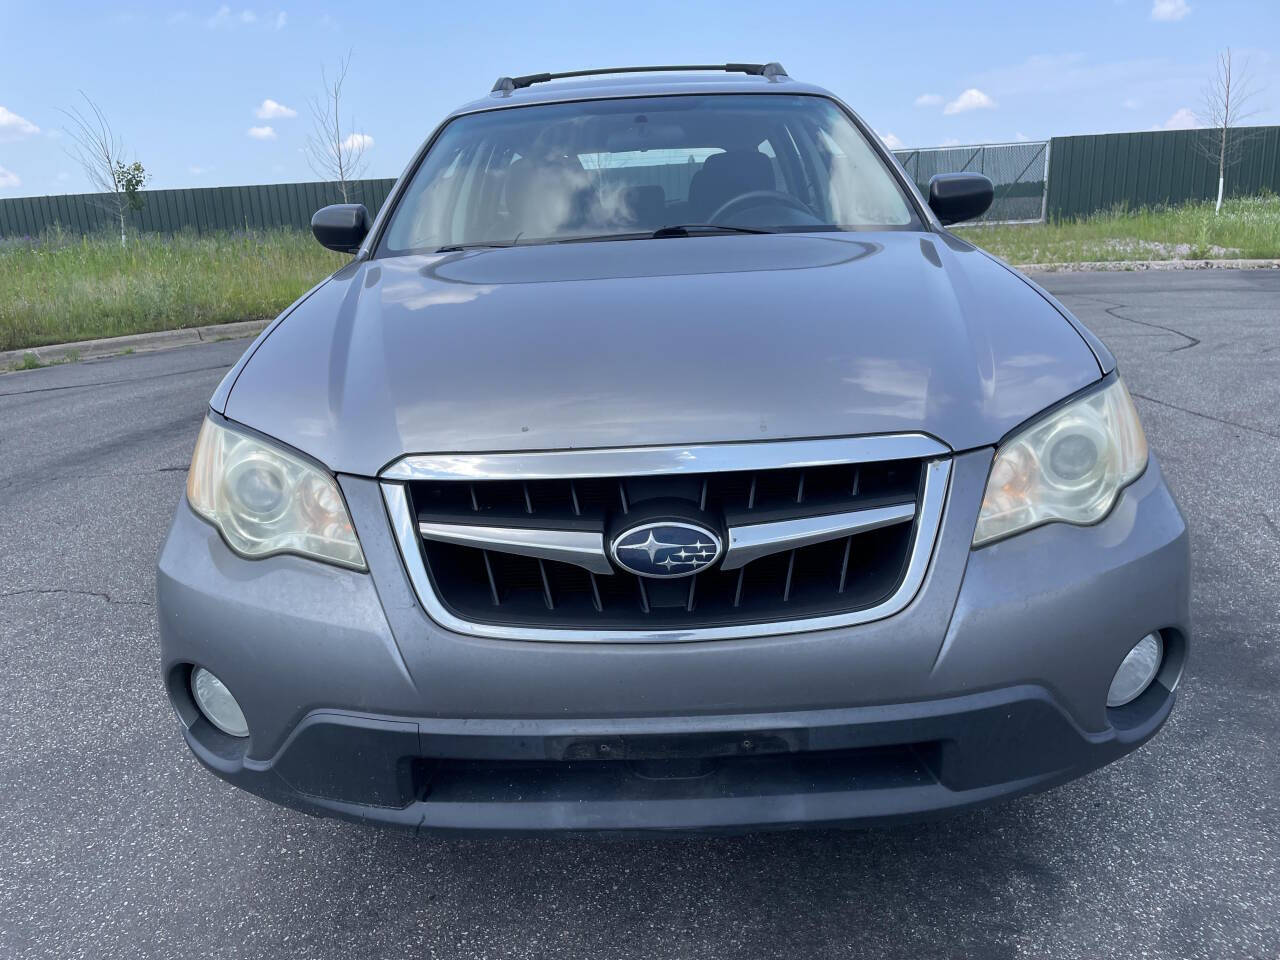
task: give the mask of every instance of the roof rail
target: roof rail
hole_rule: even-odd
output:
[[[734,63],[711,65],[681,65],[614,67],[554,73],[542,73],[516,77],[500,77],[493,86],[491,93],[507,96],[516,90],[552,80],[609,74],[664,72],[715,71],[762,76],[773,82],[789,76],[779,62],[771,62],[766,64]]]

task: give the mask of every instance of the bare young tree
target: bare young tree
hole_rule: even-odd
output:
[[[64,129],[73,143],[66,151],[81,167],[87,178],[97,192],[108,197],[102,205],[118,223],[122,247],[126,242],[126,216],[130,209],[141,209],[142,201],[140,193],[150,176],[138,161],[124,162],[124,144],[114,133],[102,109],[81,90],[81,96],[88,108],[86,112],[77,107],[61,111],[70,122]]]
[[[323,97],[311,99],[312,132],[307,138],[305,150],[309,165],[320,179],[337,183],[343,202],[349,202],[351,198],[350,182],[360,177],[368,163],[363,154],[370,139],[362,133],[356,132],[353,124],[344,124],[341,113],[343,88],[347,75],[351,56],[349,51],[347,56],[339,60],[337,70],[331,82],[326,70],[322,66]]]
[[[1230,48],[1219,54],[1215,74],[1203,92],[1203,112],[1199,120],[1207,130],[1207,136],[1200,145],[1201,152],[1211,161],[1217,161],[1219,176],[1215,214],[1221,209],[1226,173],[1229,168],[1239,161],[1244,138],[1239,132],[1232,131],[1256,113],[1250,104],[1257,93],[1248,62],[1234,64]]]

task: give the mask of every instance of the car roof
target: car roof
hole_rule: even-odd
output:
[[[830,92],[821,87],[782,76],[773,79],[756,75],[709,72],[705,73],[639,74],[616,74],[573,80],[555,80],[537,83],[508,92],[497,90],[484,97],[463,104],[450,113],[450,117],[482,111],[539,104],[595,99],[672,95],[735,93],[809,95],[819,95],[834,98]]]

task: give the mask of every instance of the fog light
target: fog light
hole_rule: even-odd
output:
[[[202,668],[196,668],[192,673],[191,687],[194,698],[204,716],[217,728],[228,735],[236,737],[248,737],[247,723],[238,703],[223,682],[209,671]]]
[[[1154,632],[1142,638],[1125,657],[1113,678],[1107,697],[1107,707],[1118,707],[1130,703],[1143,693],[1154,679],[1162,661],[1163,645],[1159,634]]]

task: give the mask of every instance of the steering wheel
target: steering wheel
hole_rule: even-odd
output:
[[[731,198],[719,206],[706,220],[710,223],[717,223],[729,214],[740,210],[760,206],[767,201],[781,204],[813,217],[814,213],[805,203],[791,194],[775,190],[754,190],[743,193]]]

